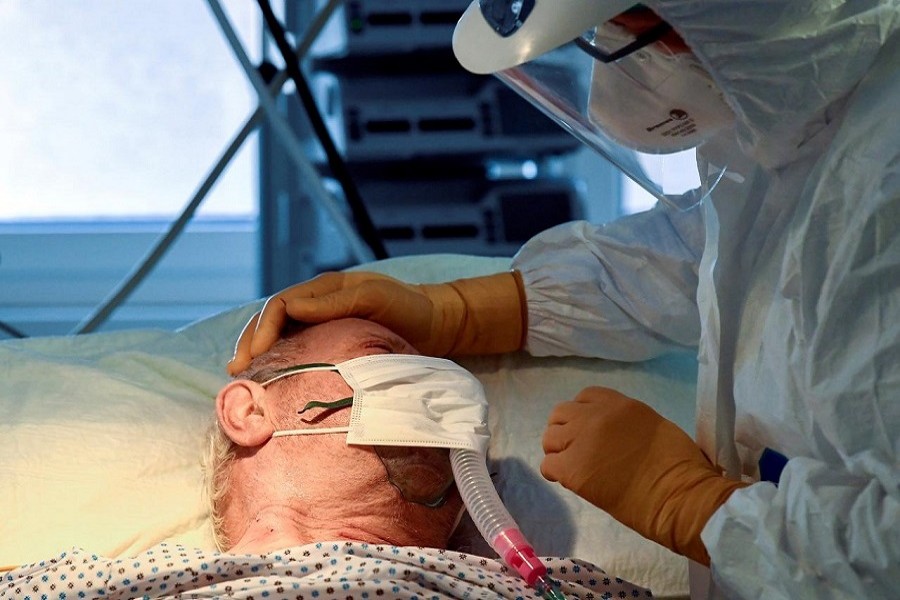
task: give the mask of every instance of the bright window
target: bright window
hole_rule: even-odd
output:
[[[179,213],[228,143],[256,105],[253,93],[204,0],[92,0],[88,2],[61,2],[54,0],[5,0],[0,3],[0,153],[0,221],[21,220],[171,217]],[[198,216],[256,216],[255,166],[256,154],[251,136],[201,207]],[[250,56],[259,59],[261,21],[257,6],[246,0],[222,1]]]
[[[29,336],[66,334],[93,312],[145,257],[175,217],[180,214],[223,152],[256,107],[255,95],[204,0],[93,0],[73,3],[54,0],[0,0],[0,273],[0,321]],[[190,226],[101,328],[176,327],[258,297],[259,261],[256,252],[257,191],[255,134],[250,136],[207,196]],[[247,51],[256,62],[260,55],[261,17],[254,1],[221,0]]]

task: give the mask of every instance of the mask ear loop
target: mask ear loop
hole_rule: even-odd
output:
[[[268,379],[259,384],[264,387],[278,380],[300,373],[316,371],[323,371],[338,372],[336,365],[329,363],[309,363],[307,364],[295,365],[278,370]],[[310,409],[320,407],[330,409],[338,409],[347,407],[352,405],[353,397],[347,397],[332,401],[309,401],[297,414],[301,414]],[[277,437],[304,434],[318,434],[345,433],[349,431],[349,427],[340,427],[336,428],[319,428],[303,430],[285,430],[273,432],[272,438]]]
[[[304,372],[321,371],[338,371],[337,365],[328,363],[309,363],[307,364],[295,365],[274,371],[272,376],[258,384],[264,387],[283,378]]]

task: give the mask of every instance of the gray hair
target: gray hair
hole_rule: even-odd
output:
[[[235,457],[235,445],[222,429],[217,418],[213,417],[212,421],[206,432],[204,450],[201,460],[203,475],[203,494],[211,521],[213,539],[218,550],[225,552],[231,545],[231,541],[224,532],[224,506],[229,485],[229,480],[232,463]]]
[[[236,455],[236,446],[222,428],[215,414],[206,432],[201,461],[203,476],[203,495],[211,520],[213,540],[220,551],[225,551],[233,545],[233,540],[229,539],[224,527],[225,516],[224,510],[228,497],[231,468]],[[309,349],[299,336],[302,329],[295,327],[287,332],[271,349],[253,359],[246,369],[234,377],[235,380],[244,379],[259,383],[269,378],[273,371],[295,364],[298,358]]]

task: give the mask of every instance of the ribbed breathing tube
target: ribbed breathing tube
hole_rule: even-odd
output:
[[[559,584],[548,577],[546,569],[506,508],[499,497],[487,469],[486,458],[483,454],[467,449],[451,449],[450,460],[457,487],[468,511],[482,536],[509,566],[518,572],[527,584],[549,600],[563,600],[564,596],[559,589]]]

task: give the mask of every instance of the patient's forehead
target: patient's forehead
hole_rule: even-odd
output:
[[[310,362],[339,362],[362,356],[376,354],[420,354],[415,348],[401,337],[383,326],[371,321],[353,318],[345,318],[314,325],[303,330],[298,336],[303,340],[304,354],[303,359]]]

